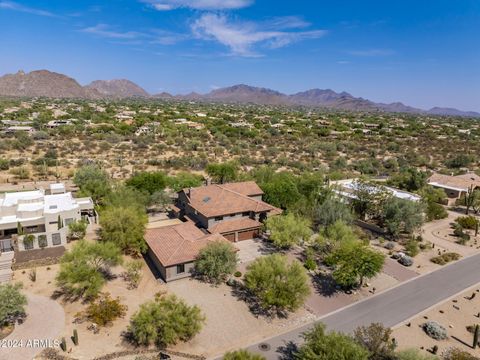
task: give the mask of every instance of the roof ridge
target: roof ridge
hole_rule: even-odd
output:
[[[228,191],[235,194],[243,197],[251,201],[255,202],[256,206],[255,211],[261,203],[265,204],[273,208],[274,207],[267,203],[262,200],[253,199],[253,198],[247,195],[242,194],[238,192],[224,187],[220,185],[214,184],[220,187],[226,191]]]

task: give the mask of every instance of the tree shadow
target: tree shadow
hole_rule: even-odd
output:
[[[291,360],[295,359],[295,355],[298,351],[298,345],[291,341],[289,341],[285,343],[285,345],[279,347],[276,352],[279,354],[279,358],[282,360]]]
[[[312,279],[312,283],[315,291],[322,296],[329,297],[333,296],[340,291],[334,279],[330,274],[319,273],[314,275],[311,275]]]
[[[288,312],[277,309],[266,309],[262,307],[260,303],[254,295],[241,283],[237,282],[236,284],[231,287],[231,294],[239,300],[244,301],[247,305],[251,313],[256,317],[264,317],[270,319],[276,317],[285,319],[288,318]]]

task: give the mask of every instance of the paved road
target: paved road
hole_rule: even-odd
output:
[[[26,293],[28,302],[27,309],[27,317],[24,323],[16,326],[14,330],[8,337],[3,340],[0,352],[0,360],[30,360],[45,348],[52,344],[52,340],[57,340],[65,325],[65,316],[63,308],[56,302],[47,297]]]
[[[379,322],[390,328],[408,319],[438,303],[480,282],[480,254],[462,260],[426,275],[414,279],[387,291],[368,298],[322,318],[320,321],[326,324],[328,329],[346,332],[350,332],[358,326],[367,325],[373,322]],[[261,354],[269,360],[279,359],[282,355],[281,348],[292,342],[297,344],[300,340],[300,335],[312,326],[308,325],[262,342],[270,346],[270,351],[259,351],[259,343],[251,346],[247,349]]]

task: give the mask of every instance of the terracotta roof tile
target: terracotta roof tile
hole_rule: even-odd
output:
[[[216,185],[211,185],[188,189],[183,190],[190,201],[191,206],[206,217],[212,217],[245,212],[252,211],[256,213],[261,212],[267,212],[276,210],[276,208],[262,201],[257,200],[234,190],[243,188],[253,191],[257,185],[253,186],[251,181],[246,183],[234,183],[237,185],[228,184]]]
[[[473,187],[480,187],[480,176],[473,173],[470,173],[456,176],[452,176],[435,173],[428,180],[429,184],[435,185],[439,185],[460,190],[467,191],[468,188],[473,185]]]
[[[250,229],[254,228],[258,228],[262,226],[262,223],[252,219],[245,217],[244,218],[240,218],[229,220],[225,220],[220,222],[209,228],[209,231],[222,234],[232,232]]]
[[[201,249],[206,246],[209,242],[218,241],[229,241],[219,234],[206,234],[198,228],[191,222],[185,222],[185,223],[162,227],[163,228],[147,229],[145,233],[145,239],[149,247],[161,263],[165,267],[183,263],[193,261]]]

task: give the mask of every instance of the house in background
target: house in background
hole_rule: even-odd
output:
[[[211,242],[220,241],[229,242],[221,234],[211,234],[198,228],[193,222],[189,221],[182,223],[158,228],[146,229],[145,237],[148,247],[147,255],[165,282],[184,278],[190,276],[194,267],[194,262],[200,250]]]
[[[435,173],[428,180],[428,184],[435,188],[439,188],[444,190],[448,198],[448,204],[451,205],[455,204],[455,201],[468,193],[469,189],[473,189],[474,190],[480,188],[480,176],[474,173],[470,173],[454,176],[446,175]]]
[[[6,193],[0,194],[0,252],[14,251],[16,241],[18,251],[53,247],[65,245],[67,241],[68,224],[75,221],[82,219],[82,216],[94,216],[94,205],[91,198],[74,198],[70,192],[66,192],[64,184],[52,184],[46,191],[42,189],[38,190]]]
[[[268,216],[281,213],[281,210],[262,201],[263,192],[254,181],[233,183],[217,184],[185,189],[179,192],[176,205],[177,217],[186,218],[194,222],[198,227],[206,230],[211,233],[219,233],[232,242],[252,239],[259,236],[263,222]]]

